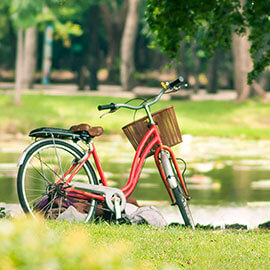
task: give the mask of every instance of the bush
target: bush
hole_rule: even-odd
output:
[[[133,262],[127,258],[126,253],[130,250],[128,241],[119,241],[112,244],[100,245],[96,247],[85,227],[77,224],[63,231],[55,229],[49,229],[46,222],[41,220],[25,219],[20,219],[12,220],[2,219],[0,222],[0,269],[51,269],[134,269],[145,268],[140,265]]]

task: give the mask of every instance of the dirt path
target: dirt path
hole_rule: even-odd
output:
[[[142,86],[138,86],[131,92],[127,91],[123,91],[119,85],[100,85],[98,91],[91,91],[87,90],[83,91],[78,91],[76,84],[51,84],[49,85],[35,84],[34,89],[28,90],[23,90],[23,93],[30,93],[54,95],[87,95],[110,96],[121,97],[132,98],[136,96],[147,95],[151,96],[159,92],[160,88],[153,88]],[[204,90],[200,90],[198,93],[190,95],[192,90],[182,90],[184,91],[174,95],[175,99],[185,98],[189,95],[191,100],[234,100],[236,97],[236,92],[233,90],[220,91],[216,94],[209,94]],[[0,85],[0,92],[4,93],[13,94],[14,83],[5,83],[1,82]],[[169,98],[169,96],[166,97]]]

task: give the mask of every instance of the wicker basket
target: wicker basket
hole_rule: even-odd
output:
[[[169,147],[173,146],[182,142],[182,139],[180,131],[173,106],[168,107],[153,113],[152,115],[154,120],[158,127],[163,144],[169,146]],[[149,129],[148,117],[146,116],[131,123],[123,127],[123,131],[133,146],[135,150],[136,150],[140,142]],[[153,150],[156,150],[157,146],[153,146]],[[149,143],[152,138],[150,137],[147,143]]]

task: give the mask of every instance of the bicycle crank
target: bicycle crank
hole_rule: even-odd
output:
[[[105,201],[109,209],[117,215],[118,218],[122,211],[123,212],[126,206],[126,199],[124,194],[120,189],[116,188],[109,187],[97,185],[93,185],[85,183],[71,181],[71,186],[77,189],[86,191],[101,195],[105,195]]]

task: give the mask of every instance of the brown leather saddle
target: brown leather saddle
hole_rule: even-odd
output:
[[[71,131],[76,132],[84,131],[88,132],[88,133],[91,137],[95,137],[99,136],[103,134],[103,128],[99,126],[95,127],[91,127],[90,125],[82,123],[83,124],[75,125],[71,126],[70,129]]]

